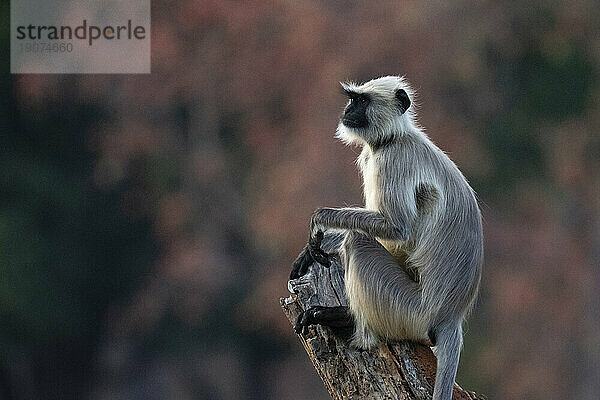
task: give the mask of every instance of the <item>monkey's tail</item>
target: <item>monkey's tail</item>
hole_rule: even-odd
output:
[[[448,326],[438,329],[436,332],[437,347],[436,351],[437,361],[437,369],[433,396],[433,400],[451,400],[452,396],[454,383],[457,371],[462,343],[462,327],[460,321],[455,325]]]

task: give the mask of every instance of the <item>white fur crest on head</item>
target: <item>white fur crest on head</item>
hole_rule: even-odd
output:
[[[407,133],[420,131],[415,122],[416,115],[414,111],[414,91],[404,77],[398,76],[385,76],[368,81],[362,84],[357,84],[353,82],[340,82],[342,88],[346,91],[376,95],[380,101],[389,102],[395,102],[395,94],[397,89],[403,89],[407,94],[411,102],[411,106],[402,114],[399,113],[391,115],[386,120],[384,126],[379,126],[367,128],[376,130],[381,139],[398,135],[403,135]],[[346,126],[340,122],[336,131],[336,136],[346,144],[352,144],[365,145],[365,139],[360,135],[360,131]]]
[[[411,98],[414,94],[414,92],[410,85],[407,81],[404,76],[383,76],[360,84],[350,81],[340,82],[343,88],[352,91],[359,93],[376,92],[380,93],[388,91],[393,93],[397,89],[404,89]]]

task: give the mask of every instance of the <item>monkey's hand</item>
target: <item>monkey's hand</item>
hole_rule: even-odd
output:
[[[318,230],[316,234],[310,237],[308,243],[307,247],[310,254],[314,261],[316,261],[326,267],[330,267],[331,263],[329,259],[329,255],[324,251],[322,250],[321,246],[324,236],[324,231]]]
[[[321,244],[324,236],[323,232],[319,230],[315,235],[311,235],[307,244],[294,263],[290,276],[290,280],[296,279],[306,274],[308,267],[316,261],[323,266],[328,267],[332,264],[329,259],[329,255],[321,249]]]

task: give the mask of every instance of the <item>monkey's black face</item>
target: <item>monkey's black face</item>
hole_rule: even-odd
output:
[[[356,93],[351,91],[345,91],[350,100],[350,102],[345,109],[341,121],[344,125],[350,128],[364,128],[368,127],[369,123],[367,116],[367,108],[371,99],[367,94]]]
[[[345,143],[361,146],[368,145],[375,150],[390,143],[397,137],[403,135],[406,130],[413,128],[412,113],[405,116],[411,104],[408,94],[404,87],[410,92],[409,86],[399,77],[387,76],[358,85],[351,82],[342,82],[341,86],[345,94],[350,100],[346,106],[336,130],[336,136]]]

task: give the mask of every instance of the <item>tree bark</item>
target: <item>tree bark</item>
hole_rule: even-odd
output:
[[[350,348],[346,340],[336,337],[328,328],[318,325],[309,327],[306,334],[298,335],[317,372],[323,381],[332,398],[336,400],[349,399],[385,399],[422,400],[431,399],[433,388],[436,365],[435,355],[427,345],[406,341],[391,343],[380,343],[376,349],[365,351]],[[344,271],[338,255],[333,253],[331,268],[326,268],[317,264],[313,264],[306,275],[289,282],[288,288],[292,294],[289,298],[282,298],[280,302],[286,316],[293,325],[301,311],[316,305],[329,306],[348,305],[344,287]],[[453,399],[481,400],[486,397],[464,390],[455,384]]]

